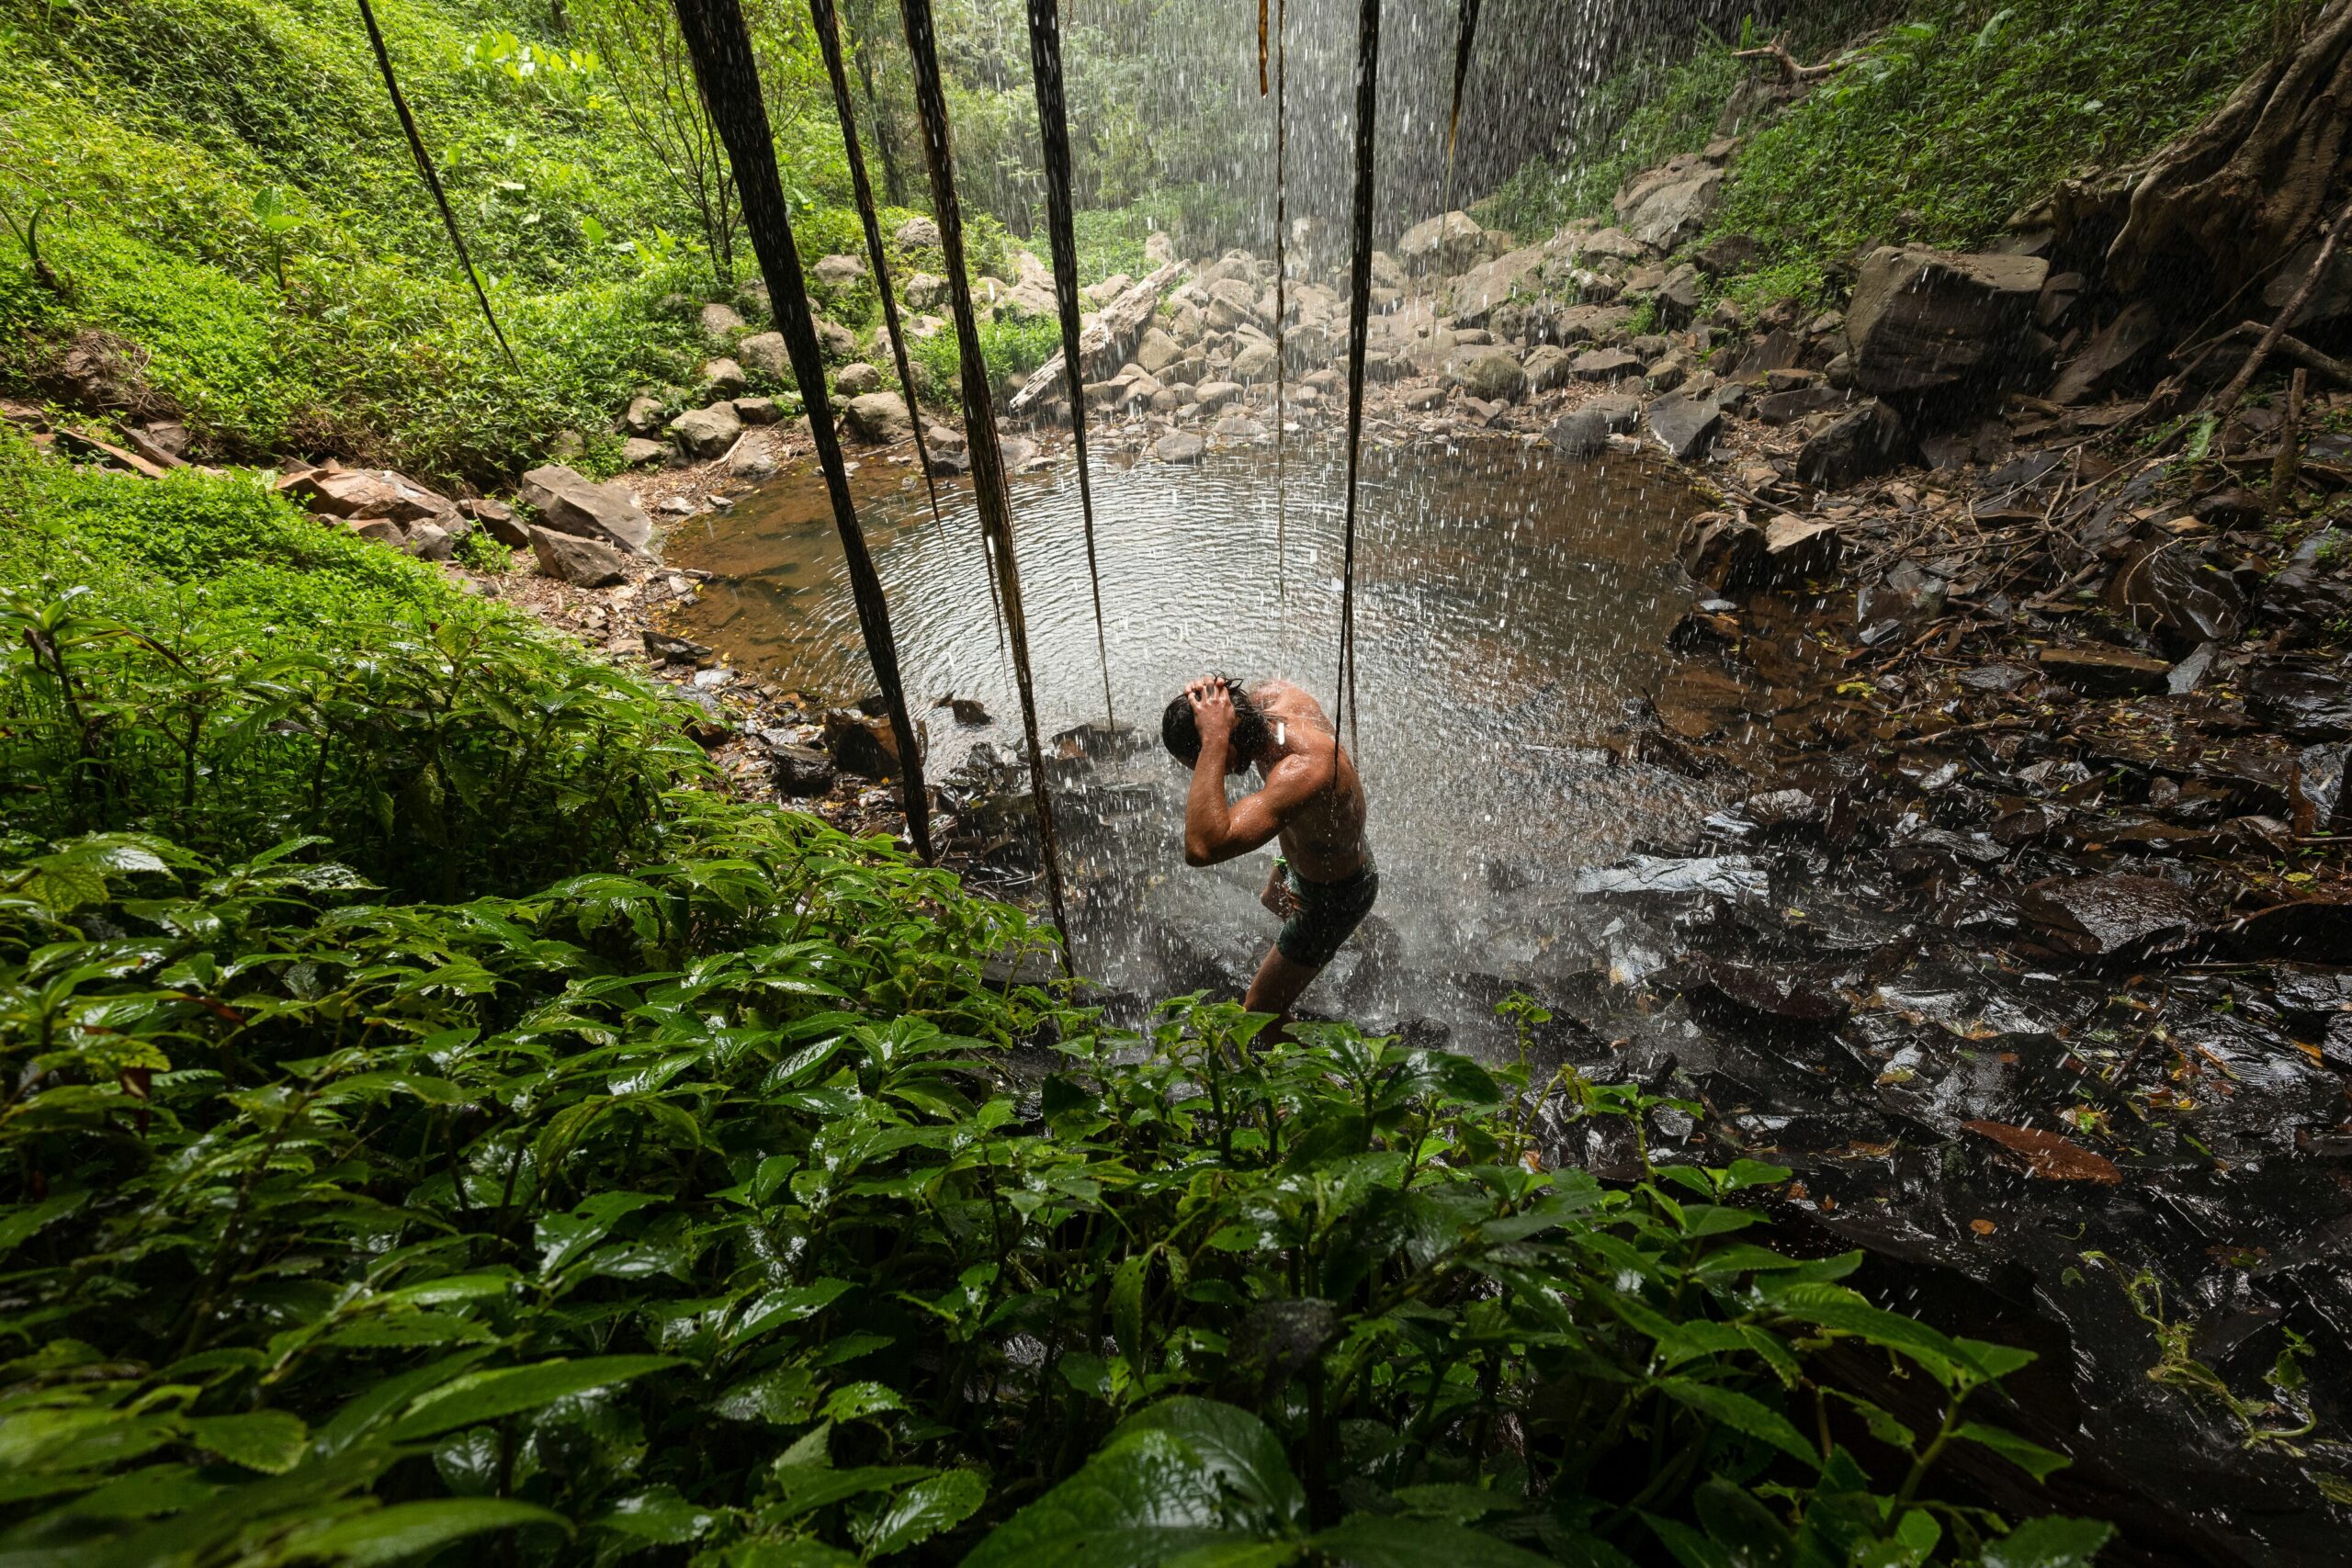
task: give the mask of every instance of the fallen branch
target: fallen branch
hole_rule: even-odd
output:
[[[1808,66],[1801,64],[1790,54],[1785,46],[1786,35],[1782,34],[1762,48],[1735,51],[1734,58],[1743,60],[1770,59],[1779,63],[1783,82],[1793,84],[1820,79],[1845,68],[1849,62],[1842,57]]]

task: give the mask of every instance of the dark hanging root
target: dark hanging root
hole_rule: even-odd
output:
[[[379,70],[418,170],[437,208],[447,231],[488,324],[510,367],[519,372],[519,365],[494,314],[432,162],[399,85],[369,0],[359,0],[359,9]]]
[[[881,302],[903,397],[910,421],[934,524],[944,536],[945,526],[929,455],[898,309],[880,234],[878,218],[856,128],[854,107],[845,71],[833,0],[810,0],[811,17],[826,62],[869,260]],[[1001,652],[1005,649],[1004,621],[992,572],[986,572]]]
[[[1481,0],[1459,0],[1457,45],[1447,143],[1448,175],[1453,159],[1467,74],[1470,67]]]
[[[960,387],[967,421],[976,501],[999,578],[1025,735],[1046,877],[1065,974],[1071,973],[1063,880],[1050,797],[1047,790],[1006,484],[987,367],[980,347],[966,263],[959,202],[954,183],[950,135],[930,0],[900,0],[929,174],[959,344]],[[1073,374],[1072,396],[1083,396]]]
[[[1068,392],[1082,512],[1084,538],[1102,679],[1106,722],[1114,722],[1099,573],[1087,443],[1069,149],[1057,0],[1028,0],[1029,35],[1048,199],[1048,228],[1063,355],[1064,384]]]
[[[751,38],[737,0],[673,0],[705,104],[728,152],[744,218],[806,410],[850,573],[854,599],[866,649],[888,708],[900,761],[902,803],[917,856],[931,861],[930,810],[915,728],[907,705],[884,592],[858,522],[831,415],[821,355],[780,183]]]
[[[1275,51],[1275,219],[1274,254],[1276,262],[1274,342],[1277,354],[1274,393],[1275,426],[1275,476],[1277,491],[1276,564],[1278,606],[1286,605],[1285,558],[1286,508],[1285,458],[1286,344],[1286,0],[1277,0]]]
[[[1351,269],[1351,331],[1348,362],[1347,482],[1345,511],[1339,680],[1333,712],[1335,736],[1340,711],[1347,713],[1350,747],[1360,751],[1355,700],[1354,591],[1362,425],[1370,289],[1374,181],[1374,153],[1380,33],[1380,0],[1361,0],[1355,149],[1356,163]],[[1337,787],[1338,766],[1336,747],[1332,786]]]
[[[1259,88],[1262,98],[1268,92],[1269,24],[1269,10],[1268,0],[1259,0],[1257,24]]]

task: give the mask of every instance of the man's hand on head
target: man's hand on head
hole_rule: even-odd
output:
[[[1185,690],[1193,709],[1196,727],[1204,746],[1210,743],[1229,743],[1237,716],[1228,685],[1223,678],[1214,677],[1192,682]]]

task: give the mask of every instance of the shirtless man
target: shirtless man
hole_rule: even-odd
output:
[[[1244,1006],[1287,1021],[1295,1002],[1370,911],[1378,894],[1378,875],[1363,834],[1367,807],[1359,775],[1319,705],[1303,689],[1284,682],[1266,681],[1247,691],[1220,676],[1194,682],[1164,712],[1161,735],[1172,756],[1193,771],[1184,824],[1187,864],[1205,867],[1241,856],[1279,837],[1281,847],[1261,901],[1285,922],[1248,990]],[[1257,792],[1228,804],[1226,779],[1255,766],[1264,782]]]

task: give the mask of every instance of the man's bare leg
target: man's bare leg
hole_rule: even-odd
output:
[[[1248,1011],[1276,1014],[1277,1021],[1269,1032],[1272,1041],[1286,1039],[1292,1007],[1320,972],[1320,967],[1308,967],[1286,958],[1277,947],[1270,949],[1245,997],[1244,1005]]]

